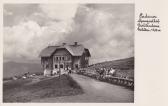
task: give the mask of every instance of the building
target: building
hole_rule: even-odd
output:
[[[58,72],[65,73],[63,72],[67,72],[67,70],[76,70],[80,68],[84,68],[88,66],[89,64],[89,59],[91,56],[89,50],[82,45],[83,44],[78,44],[77,42],[73,42],[75,43],[71,45],[64,43],[62,45],[58,46],[49,46],[43,49],[40,54],[41,59],[41,63],[44,71],[44,75],[49,75],[58,74]]]

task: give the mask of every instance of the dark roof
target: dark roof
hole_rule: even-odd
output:
[[[42,57],[48,57],[55,51],[57,47],[55,46],[49,46],[45,48],[41,51],[41,52],[39,56]]]
[[[71,55],[76,56],[80,56],[84,53],[84,49],[83,45],[67,45],[66,48],[71,54]]]
[[[88,49],[86,47],[85,49],[86,55],[89,57],[91,57],[91,55]]]
[[[51,56],[54,52],[55,51],[58,49],[63,48],[64,48],[68,50],[72,56],[81,56],[85,51],[87,53],[90,58],[90,53],[88,49],[84,48],[84,46],[82,45],[77,44],[79,45],[66,45],[62,46],[64,45],[60,46],[49,46],[43,49],[41,52],[39,56],[42,57],[47,57]]]

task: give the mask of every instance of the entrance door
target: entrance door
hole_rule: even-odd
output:
[[[53,67],[53,73],[51,74],[55,75],[53,74],[58,74],[59,72],[59,64],[55,63]]]
[[[60,68],[61,75],[62,74],[64,74],[64,64],[61,63],[59,68]]]
[[[75,64],[75,69],[78,69],[79,68],[78,64]]]

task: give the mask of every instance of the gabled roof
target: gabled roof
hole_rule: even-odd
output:
[[[88,49],[86,48],[85,47],[85,52],[88,57],[91,57],[91,55]]]
[[[83,45],[67,45],[65,48],[70,52],[72,56],[80,56],[84,53],[84,49]]]
[[[90,53],[88,49],[84,48],[84,46],[82,45],[77,44],[79,45],[66,45],[62,46],[64,45],[60,46],[49,46],[43,49],[40,54],[39,56],[42,57],[48,57],[52,55],[55,51],[61,48],[64,48],[69,51],[72,56],[81,56],[85,51],[87,53],[90,58]]]
[[[49,46],[45,48],[41,51],[41,52],[39,56],[42,57],[47,57],[51,56],[51,54],[55,51],[57,47],[55,46]]]

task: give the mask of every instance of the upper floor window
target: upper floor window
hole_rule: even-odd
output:
[[[53,59],[54,59],[54,63],[56,61],[58,61],[58,57],[55,56]]]
[[[65,60],[65,57],[62,57],[62,60]]]
[[[71,59],[71,57],[69,56],[55,56],[53,59],[53,61],[56,61],[54,62],[59,61],[66,61]]]
[[[88,60],[89,58],[90,57],[85,57],[85,60]]]
[[[58,61],[58,57],[56,57],[56,61]]]
[[[67,56],[67,60],[70,60],[72,58],[69,56]]]

